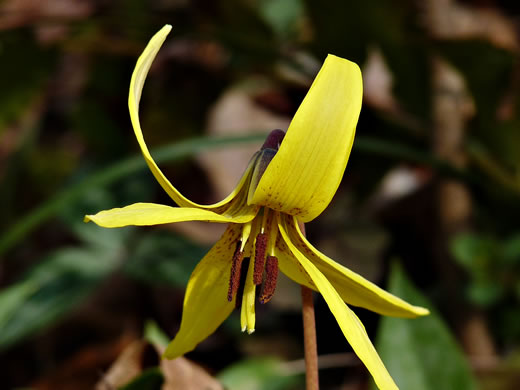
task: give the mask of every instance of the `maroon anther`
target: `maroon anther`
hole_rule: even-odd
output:
[[[260,150],[267,149],[271,149],[278,150],[281,143],[285,135],[284,131],[280,129],[275,129],[270,132],[263,145]]]
[[[255,285],[259,285],[262,283],[264,267],[267,247],[268,237],[266,233],[259,233],[256,238],[255,247],[255,261],[254,266],[253,281]]]
[[[270,301],[274,294],[276,288],[278,273],[278,259],[273,256],[268,256],[266,262],[266,268],[265,266],[266,273],[266,278],[262,288],[262,291],[259,299],[260,303],[264,304]]]
[[[243,260],[244,256],[244,252],[240,251],[241,247],[241,241],[238,241],[236,247],[234,255],[233,254],[232,264],[229,282],[228,295],[228,300],[230,303],[233,299],[239,288],[240,281],[241,267]]]

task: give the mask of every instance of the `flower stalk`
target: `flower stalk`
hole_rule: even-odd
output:
[[[302,314],[304,338],[304,351],[305,363],[306,385],[306,390],[319,390],[318,358],[317,349],[317,343],[315,317],[314,303],[312,290],[304,285],[301,285],[302,307]],[[300,230],[303,236],[306,236],[305,224],[299,223]]]
[[[317,349],[316,329],[315,320],[315,315],[312,290],[303,285],[301,286],[302,304],[303,330],[304,330],[304,351],[305,361],[306,383],[306,390],[319,390],[318,360]]]

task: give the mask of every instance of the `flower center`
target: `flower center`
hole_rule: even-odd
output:
[[[257,217],[252,222],[243,225],[241,239],[237,242],[235,251],[232,260],[229,282],[228,294],[227,299],[231,302],[236,295],[237,297],[236,303],[237,307],[242,304],[242,297],[240,293],[249,282],[250,287],[261,286],[261,291],[259,297],[260,303],[264,304],[270,301],[275,292],[278,274],[278,260],[275,254],[275,247],[278,230],[274,218],[274,211],[267,208],[263,208]]]
[[[278,230],[274,211],[267,208],[262,208],[257,216],[250,222],[242,225],[241,239],[237,242],[235,251],[232,260],[227,298],[231,303],[235,298],[235,308],[241,308],[241,323],[242,331],[247,331],[250,335],[255,329],[255,302],[257,298],[262,305],[269,302],[273,296],[276,288],[278,273],[278,260],[275,254],[275,248]],[[260,294],[256,293],[259,286]]]
[[[269,302],[273,297],[276,287],[278,275],[278,260],[275,254],[275,248],[278,230],[274,211],[266,207],[262,207],[256,217],[251,221],[243,225],[241,237],[237,244],[233,255],[230,273],[228,293],[227,298],[230,303],[236,297],[235,305],[242,308],[241,315],[242,331],[254,332],[255,316],[255,301],[257,297],[257,286],[261,288],[258,300],[263,304]],[[256,157],[249,186],[248,199],[252,196],[264,172],[278,150],[285,134],[282,130],[277,129],[272,131],[267,138]]]

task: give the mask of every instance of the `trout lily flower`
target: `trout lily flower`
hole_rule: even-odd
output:
[[[428,314],[428,309],[414,306],[389,293],[323,254],[308,242],[298,225],[314,219],[328,206],[341,181],[351,149],[362,100],[362,80],[358,65],[346,60],[329,54],[285,134],[282,130],[273,130],[261,149],[253,157],[238,185],[226,199],[211,205],[197,204],[183,196],[168,180],[153,160],[143,137],[138,112],[141,93],[149,68],[172,27],[166,24],[151,40],[138,60],[130,84],[129,109],[135,135],[148,166],[159,183],[179,207],[149,203],[138,203],[85,216],[85,222],[92,221],[102,227],[113,228],[131,225],[153,225],[187,221],[203,221],[229,224],[227,230],[195,268],[187,286],[180,329],[164,353],[165,358],[175,358],[193,350],[197,344],[212,334],[236,307],[241,308],[241,328],[251,334],[255,329],[255,299],[259,288],[259,303],[267,303],[273,295],[279,270],[296,282],[321,293],[350,345],[368,369],[381,390],[397,388],[373,346],[361,322],[347,304],[365,308],[384,315],[410,318]]]

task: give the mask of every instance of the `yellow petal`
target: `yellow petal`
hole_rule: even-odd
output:
[[[275,255],[278,260],[278,264],[280,271],[290,278],[290,279],[299,284],[307,287],[317,291],[317,289],[312,280],[305,271],[300,263],[296,259],[285,243],[282,237],[278,238],[275,248]]]
[[[171,30],[171,25],[165,25],[161,30],[154,35],[139,58],[131,79],[128,104],[130,113],[131,120],[136,137],[146,162],[155,178],[176,204],[182,207],[187,207],[211,209],[220,208],[228,204],[245,184],[247,175],[245,174],[235,190],[222,201],[212,205],[201,205],[191,201],[182,195],[171,183],[162,172],[153,159],[145,142],[139,119],[139,106],[141,95],[146,77],[153,61],[167,36]],[[214,210],[219,212],[222,210]]]
[[[171,359],[178,357],[194,349],[197,344],[214,332],[217,328],[229,315],[235,307],[235,301],[229,302],[227,298],[232,258],[241,233],[241,225],[230,225],[221,238],[200,262],[191,275],[185,294],[181,325],[179,331],[164,353],[164,357]]]
[[[362,82],[361,73],[357,65],[347,60],[329,54],[292,121],[280,148],[263,175],[250,202],[268,207],[292,215],[296,215],[304,222],[310,221],[320,214],[329,204],[341,181],[350,153],[354,138],[355,129],[361,107],[362,95]]]
[[[108,228],[114,228],[132,225],[141,226],[145,226],[188,221],[199,221],[229,223],[244,223],[249,221],[254,218],[256,214],[256,210],[246,206],[242,211],[235,216],[223,215],[207,210],[195,208],[174,207],[151,203],[137,203],[121,208],[117,208],[102,211],[94,215],[89,215],[85,216],[85,222],[92,221],[100,226]]]
[[[338,293],[324,275],[299,251],[294,248],[293,253],[304,270],[319,290],[337,321],[345,337],[352,347],[355,353],[365,365],[372,375],[379,389],[384,390],[391,390],[398,389],[385,367],[370,340],[363,325],[355,314],[348,307]],[[290,238],[283,225],[280,231],[285,243],[290,242]]]
[[[358,274],[332,260],[314,248],[300,232],[297,221],[293,217],[285,216],[282,222],[290,240],[287,244],[292,252],[297,251],[301,253],[315,265],[326,277],[346,303],[365,308],[383,315],[412,318],[429,314],[428,310],[424,308],[412,305],[382,289]]]

